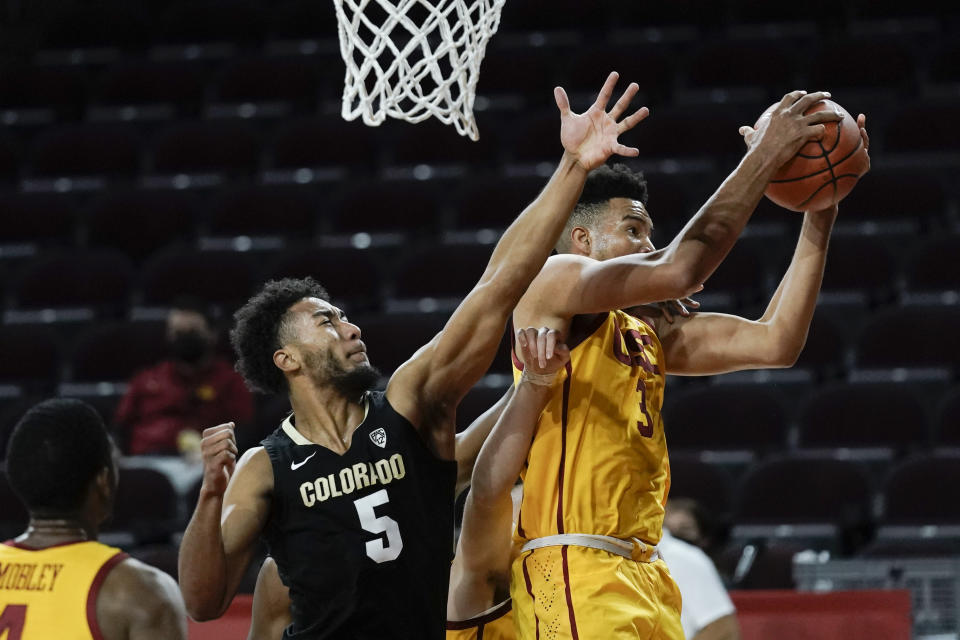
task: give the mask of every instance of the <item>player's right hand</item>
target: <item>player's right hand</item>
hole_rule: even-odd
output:
[[[754,127],[744,126],[740,128],[740,132],[749,148],[765,149],[772,154],[778,168],[794,157],[801,147],[809,141],[821,138],[825,132],[824,123],[841,121],[843,114],[832,110],[824,110],[805,115],[805,111],[817,102],[830,97],[830,93],[821,91],[809,93],[802,91],[794,91],[787,94],[771,109],[762,115]]]
[[[566,365],[570,358],[569,348],[559,339],[559,334],[557,330],[544,327],[538,328],[528,327],[516,331],[516,342],[518,346],[518,357],[523,361],[525,370],[529,367],[531,372],[538,375],[553,375]]]
[[[203,465],[203,478],[201,491],[220,496],[224,494],[235,467],[238,451],[234,431],[235,424],[230,422],[206,429],[202,432],[201,447],[201,454]]]

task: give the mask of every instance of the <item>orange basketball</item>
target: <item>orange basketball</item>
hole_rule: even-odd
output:
[[[776,204],[794,211],[818,210],[827,208],[843,199],[853,188],[858,180],[868,169],[868,159],[856,120],[839,105],[829,99],[814,104],[807,110],[807,114],[827,109],[836,109],[844,115],[842,121],[824,123],[826,130],[822,140],[813,140],[805,144],[793,158],[779,169],[765,191],[766,196]],[[773,105],[760,116],[765,117],[777,105]]]

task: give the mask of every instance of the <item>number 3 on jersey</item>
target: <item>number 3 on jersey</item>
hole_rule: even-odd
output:
[[[354,501],[362,528],[367,531],[376,534],[386,533],[386,545],[381,537],[366,542],[366,553],[369,558],[378,563],[395,560],[401,553],[403,546],[402,540],[397,522],[388,516],[377,517],[374,508],[389,502],[389,497],[386,489],[382,489],[374,493]]]

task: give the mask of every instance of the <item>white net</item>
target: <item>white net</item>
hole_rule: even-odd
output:
[[[376,126],[389,117],[416,123],[433,116],[447,124],[453,124],[458,132],[476,141],[479,136],[473,112],[476,85],[487,42],[497,29],[504,0],[334,0],[338,22],[340,46],[346,69],[341,115],[348,121],[361,117],[366,124]]]

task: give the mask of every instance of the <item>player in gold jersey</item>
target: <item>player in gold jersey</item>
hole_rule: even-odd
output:
[[[111,441],[99,414],[90,406],[77,400],[52,399],[39,404],[28,411],[15,428],[8,447],[7,470],[10,485],[29,510],[30,522],[26,531],[15,539],[0,545],[0,639],[15,640],[183,640],[187,639],[186,612],[175,581],[168,575],[131,558],[118,549],[96,542],[99,527],[112,511],[117,476]]]
[[[631,309],[645,301],[681,297],[697,290],[706,281],[736,241],[774,172],[795,154],[806,141],[822,136],[824,122],[839,120],[840,114],[822,111],[819,119],[803,113],[828,93],[791,92],[756,128],[741,128],[749,149],[739,165],[668,247],[657,251],[649,240],[653,226],[646,208],[646,184],[624,167],[599,169],[591,176],[552,257],[530,287],[513,314],[516,326],[546,326],[557,330],[571,348],[570,361],[553,388],[552,397],[540,417],[523,476],[525,493],[516,534],[522,552],[513,565],[511,594],[521,640],[543,637],[562,639],[684,638],[679,615],[682,600],[657,549],[671,476],[661,412],[666,374],[701,375],[751,368],[791,366],[803,346],[822,277],[828,240],[837,209],[807,213],[792,263],[762,318],[756,321],[720,314],[699,313],[669,325]]]

